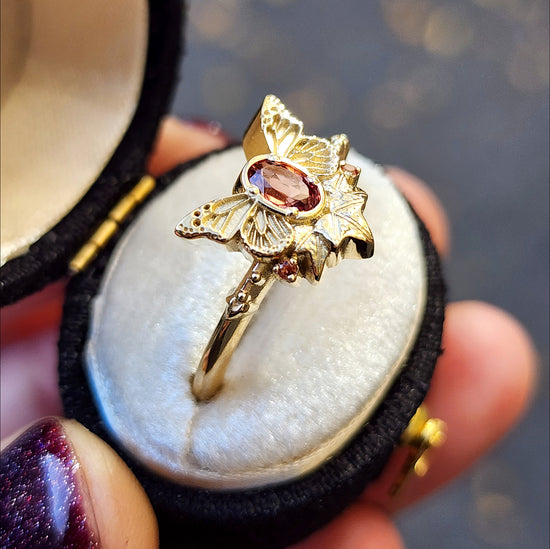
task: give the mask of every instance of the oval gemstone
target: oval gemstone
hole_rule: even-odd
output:
[[[250,183],[258,187],[263,197],[278,207],[285,208],[295,207],[300,211],[307,211],[316,207],[320,201],[320,192],[318,186],[302,171],[284,162],[264,159],[254,163],[248,170],[248,178]]]

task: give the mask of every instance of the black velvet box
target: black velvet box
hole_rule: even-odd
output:
[[[426,291],[425,302],[415,339],[397,374],[374,411],[357,431],[335,454],[307,473],[281,482],[244,488],[218,490],[211,487],[187,486],[153,470],[120,441],[106,421],[86,371],[86,346],[89,339],[94,299],[99,292],[114,249],[132,223],[138,221],[144,205],[140,204],[120,224],[119,229],[83,272],[73,275],[68,287],[59,345],[59,365],[60,387],[66,415],[79,421],[112,445],[128,464],[144,487],[156,511],[159,522],[162,547],[197,546],[281,547],[297,541],[326,524],[358,496],[369,482],[379,475],[415,412],[425,397],[440,349],[445,301],[445,289],[437,253],[422,222],[412,214],[418,227],[419,244],[425,260]],[[176,1],[150,2],[139,7],[146,20],[146,45],[141,48],[146,54],[141,62],[133,60],[142,76],[134,108],[130,108],[124,131],[119,130],[115,148],[98,165],[97,173],[76,203],[43,233],[11,254],[1,268],[1,304],[10,304],[68,274],[71,260],[119,202],[144,176],[146,158],[151,149],[160,119],[166,111],[175,85],[182,46],[183,19],[181,3]],[[229,153],[230,149],[192,161],[159,178],[144,204],[152,203],[182,177]],[[121,12],[98,15],[96,23],[122,16]],[[85,143],[88,125],[84,122],[79,129]],[[83,25],[93,25],[93,18],[80,19]],[[113,42],[107,55],[118,50]],[[16,13],[14,17],[25,17],[26,13]],[[251,104],[251,115],[258,106]],[[169,225],[166,238],[174,228]]]
[[[89,238],[115,205],[136,183],[145,171],[145,161],[152,147],[161,117],[167,112],[177,78],[177,72],[183,45],[183,11],[181,2],[169,0],[165,2],[140,2],[145,33],[140,37],[144,42],[140,52],[141,58],[131,61],[136,64],[138,93],[130,101],[126,118],[117,129],[119,137],[112,150],[106,150],[97,161],[97,175],[90,178],[88,190],[83,186],[81,199],[54,224],[36,237],[26,249],[24,245],[5,261],[2,257],[0,304],[6,305],[22,298],[67,274],[70,260]],[[112,55],[111,49],[117,47],[116,40],[111,43],[95,42],[96,26],[104,25],[113,15],[106,6],[97,5],[96,21],[87,18],[95,13],[74,15],[79,9],[69,5],[63,17],[52,13],[51,20],[42,22],[43,30],[37,22],[41,14],[32,13],[30,3],[22,2],[11,9],[6,5],[4,15],[6,29],[23,26],[30,27],[26,33],[56,35],[65,24],[76,23],[89,30],[86,37],[99,52],[95,61],[99,65]],[[18,163],[14,174],[3,174],[3,187],[9,184],[7,179],[15,179],[12,186],[22,186],[17,179],[23,171],[30,171],[39,151],[26,148],[24,159]],[[88,117],[78,121],[80,128],[60,134],[59,138],[73,139],[77,135],[83,138],[82,146],[86,147]],[[48,73],[55,79],[64,71],[76,71],[80,62],[77,58],[70,61],[61,60],[59,66]],[[55,142],[46,124],[33,124],[30,129],[45,135],[44,140],[54,141],[55,149],[63,149],[63,141]],[[72,47],[79,38],[77,28],[67,42],[56,44],[56,52],[60,57],[64,49]],[[9,221],[6,213],[10,208],[10,197],[4,190],[3,231]],[[5,104],[18,92],[16,80],[12,90],[3,91]],[[116,14],[121,25],[127,23],[123,4]],[[81,113],[89,117],[102,107],[93,106]],[[20,45],[22,38],[14,37],[13,49],[29,47]],[[3,132],[5,141],[14,140],[9,129]],[[9,48],[13,44],[7,44],[2,57],[10,57]],[[29,175],[42,184],[41,173]],[[62,108],[65,98],[60,97],[58,106]],[[67,97],[67,101],[78,101],[79,97]],[[32,43],[34,36],[23,38]],[[9,158],[3,157],[3,164],[8,164]],[[14,63],[20,61],[14,53]],[[15,13],[10,19],[8,11]],[[39,67],[35,71],[48,69]],[[89,46],[84,43],[82,49]]]

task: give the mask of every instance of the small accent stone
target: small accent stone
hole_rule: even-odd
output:
[[[295,261],[288,260],[283,260],[276,266],[276,271],[279,277],[289,282],[293,282],[296,278],[298,271],[298,267]]]
[[[263,159],[253,164],[248,171],[248,178],[251,184],[257,187],[265,198],[273,204],[282,208],[296,208],[300,211],[310,211],[320,203],[320,192],[318,186],[302,171],[284,162]]]
[[[353,177],[357,177],[360,173],[360,169],[355,166],[345,163],[347,164],[342,165],[342,170],[346,172]]]

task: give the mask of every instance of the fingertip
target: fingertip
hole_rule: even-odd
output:
[[[464,301],[448,305],[443,341],[444,355],[434,377],[434,388],[426,401],[433,409],[441,409],[449,416],[449,421],[456,421],[455,415],[464,411],[465,402],[469,402],[467,409],[471,420],[489,417],[493,426],[498,427],[499,436],[521,417],[531,399],[536,377],[536,352],[530,336],[522,325],[511,315],[498,307],[478,301]],[[452,385],[457,406],[450,406],[448,402],[449,396],[441,386],[445,384]]]
[[[168,116],[162,121],[153,151],[148,160],[148,171],[154,176],[158,176],[180,164],[214,150],[222,148],[229,144],[229,137],[214,123],[195,123],[185,121],[173,116]]]
[[[511,429],[524,415],[532,396],[536,378],[536,352],[530,337],[521,324],[508,313],[492,305],[476,301],[466,301],[448,305],[443,338],[443,354],[436,369],[432,387],[425,402],[432,416],[442,418],[448,425],[447,441],[443,446],[432,451],[433,466],[427,478],[418,481],[419,493],[423,494],[437,486],[446,482],[468,467],[485,453]]]
[[[450,232],[449,223],[443,207],[437,197],[427,184],[411,174],[397,167],[391,166],[387,166],[386,172],[410,203],[415,211],[423,221],[427,228],[434,244],[439,253],[444,256],[447,255],[450,247]]]
[[[45,416],[62,414],[62,405],[59,391],[57,367],[58,359],[57,343],[59,336],[58,327],[50,326],[24,339],[17,338],[13,341],[2,342],[2,364],[0,370],[0,427],[3,437],[8,436],[33,421]]]
[[[57,328],[61,320],[65,292],[66,280],[62,279],[47,286],[43,289],[3,308],[2,310],[0,326],[1,330],[0,335],[2,346],[27,338],[31,338],[41,331],[53,327]]]
[[[519,421],[529,405],[536,379],[536,354],[531,339],[519,322],[506,312],[492,305],[475,301],[450,304],[447,309],[443,337],[443,353],[437,364],[425,404],[431,417],[443,419],[447,425],[446,442],[440,447],[430,449],[426,456],[430,466],[427,475],[421,478],[410,475],[397,496],[389,497],[390,488],[404,463],[405,455],[402,449],[394,453],[380,479],[369,488],[364,496],[364,501],[374,501],[391,510],[397,510],[415,501],[456,477],[486,452]]]
[[[102,548],[133,547],[147,549],[158,547],[159,542],[158,527],[154,512],[144,490],[128,467],[112,448],[101,439],[74,420],[62,420],[63,426],[74,449],[85,479]]]
[[[102,547],[106,549],[124,547],[150,548],[158,546],[158,528],[152,508],[142,488],[119,456],[100,439],[76,422],[52,416],[44,418],[28,427],[4,447],[0,456],[0,507],[3,511],[0,532],[0,539],[10,542],[5,547]]]
[[[404,545],[401,537],[393,523],[385,512],[375,506],[360,501],[353,504],[334,520],[326,526],[292,548],[297,549],[359,549],[402,549]]]

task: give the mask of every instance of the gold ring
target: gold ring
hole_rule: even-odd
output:
[[[313,283],[319,281],[325,267],[335,266],[341,258],[367,258],[372,256],[374,249],[373,237],[363,213],[368,195],[357,186],[360,170],[345,161],[350,148],[348,138],[342,134],[326,139],[302,134],[303,123],[291,114],[278,98],[268,94],[244,135],[243,146],[247,162],[237,179],[231,195],[202,205],[184,217],[176,227],[176,235],[185,238],[205,237],[226,245],[230,250],[241,252],[253,262],[238,286],[227,298],[227,306],[207,345],[192,381],[193,393],[198,400],[210,399],[221,388],[228,363],[247,326],[275,279],[292,284],[302,277]]]

